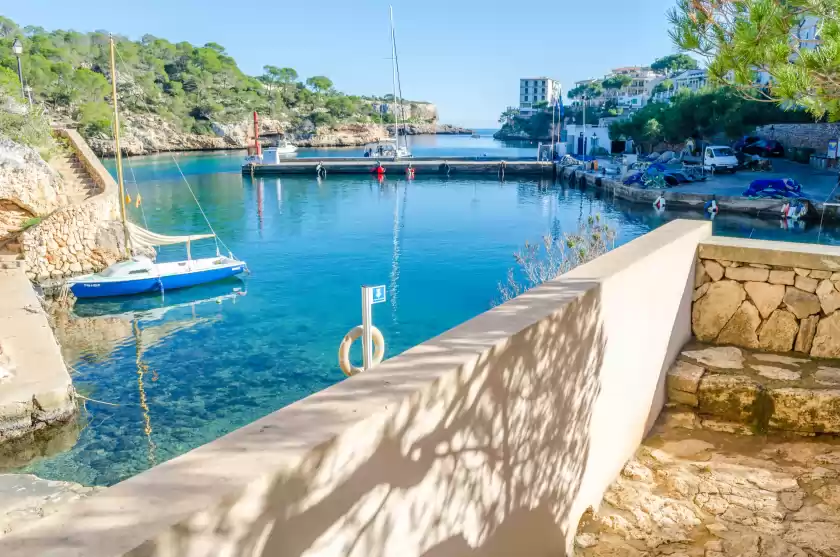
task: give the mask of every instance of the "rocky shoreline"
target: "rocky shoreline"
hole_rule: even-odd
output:
[[[213,135],[207,135],[182,132],[164,119],[154,115],[125,114],[125,129],[120,137],[123,153],[130,156],[145,155],[159,152],[237,150],[246,148],[251,140],[252,123],[248,119],[234,123],[212,123]],[[334,147],[358,147],[394,136],[394,126],[366,123],[353,123],[317,128],[309,123],[291,129],[289,122],[264,117],[260,121],[260,135],[265,136],[283,134],[286,139],[299,147],[311,148]],[[406,123],[404,135],[468,135],[474,133],[470,129],[434,122],[424,123]],[[103,135],[86,138],[89,144],[97,156],[114,156],[114,144],[112,138]]]

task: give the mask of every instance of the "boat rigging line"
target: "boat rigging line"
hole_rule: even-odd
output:
[[[209,229],[213,235],[216,246],[216,255],[221,256],[220,252],[219,243],[228,252],[231,258],[235,258],[232,251],[216,233],[214,229],[196,196],[190,184],[173,154],[170,151],[169,155],[197,206]],[[127,64],[122,57],[114,42],[112,41],[113,49],[116,53],[127,73]],[[154,118],[145,99],[141,99],[143,107],[150,118]],[[113,82],[113,93],[116,98],[116,75],[112,76]]]

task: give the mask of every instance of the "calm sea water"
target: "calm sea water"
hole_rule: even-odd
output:
[[[386,337],[389,358],[490,308],[498,296],[497,287],[513,264],[512,254],[526,241],[537,241],[548,232],[575,231],[583,220],[598,213],[618,231],[618,243],[624,243],[676,217],[701,219],[703,215],[668,211],[660,216],[651,208],[601,199],[597,193],[529,179],[490,180],[422,178],[412,181],[341,176],[250,179],[239,174],[242,153],[180,154],[178,161],[217,232],[238,257],[246,260],[253,274],[239,280],[130,300],[76,304],[76,318],[62,326],[62,337],[77,387],[88,398],[109,403],[87,402],[83,418],[62,450],[22,469],[46,478],[108,486],[218,437],[343,379],[335,358],[342,335],[360,322],[360,285],[387,284],[389,301],[374,308],[374,321]],[[143,210],[131,207],[131,219],[161,233],[203,233],[205,224],[169,155],[160,155],[133,159],[125,167],[131,196],[141,193]],[[415,154],[480,154],[514,156],[534,154],[532,145],[506,146],[490,138],[444,137],[411,137]],[[715,221],[715,233],[799,241],[816,241],[816,228],[786,230],[776,221],[758,221],[746,215],[723,215]],[[169,246],[160,253],[161,260],[183,259],[183,249]],[[345,155],[354,150],[302,151],[300,155]],[[193,256],[211,255],[214,246],[193,247]],[[823,232],[821,242],[836,243],[836,236]]]

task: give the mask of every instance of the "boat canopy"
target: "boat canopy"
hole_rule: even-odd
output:
[[[126,222],[126,225],[130,243],[135,248],[180,244],[206,239],[214,238],[216,234],[174,236],[159,234],[140,227],[130,222]]]

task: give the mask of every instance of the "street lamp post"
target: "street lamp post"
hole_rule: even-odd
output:
[[[23,78],[22,74],[21,57],[23,51],[23,47],[22,43],[19,38],[16,38],[12,45],[12,50],[15,55],[17,59],[17,63],[19,79],[21,87],[22,95],[26,97]]]
[[[32,90],[31,86],[27,85],[24,88],[24,92],[26,93],[26,97],[27,97],[30,109],[31,109],[33,104],[32,97]]]

